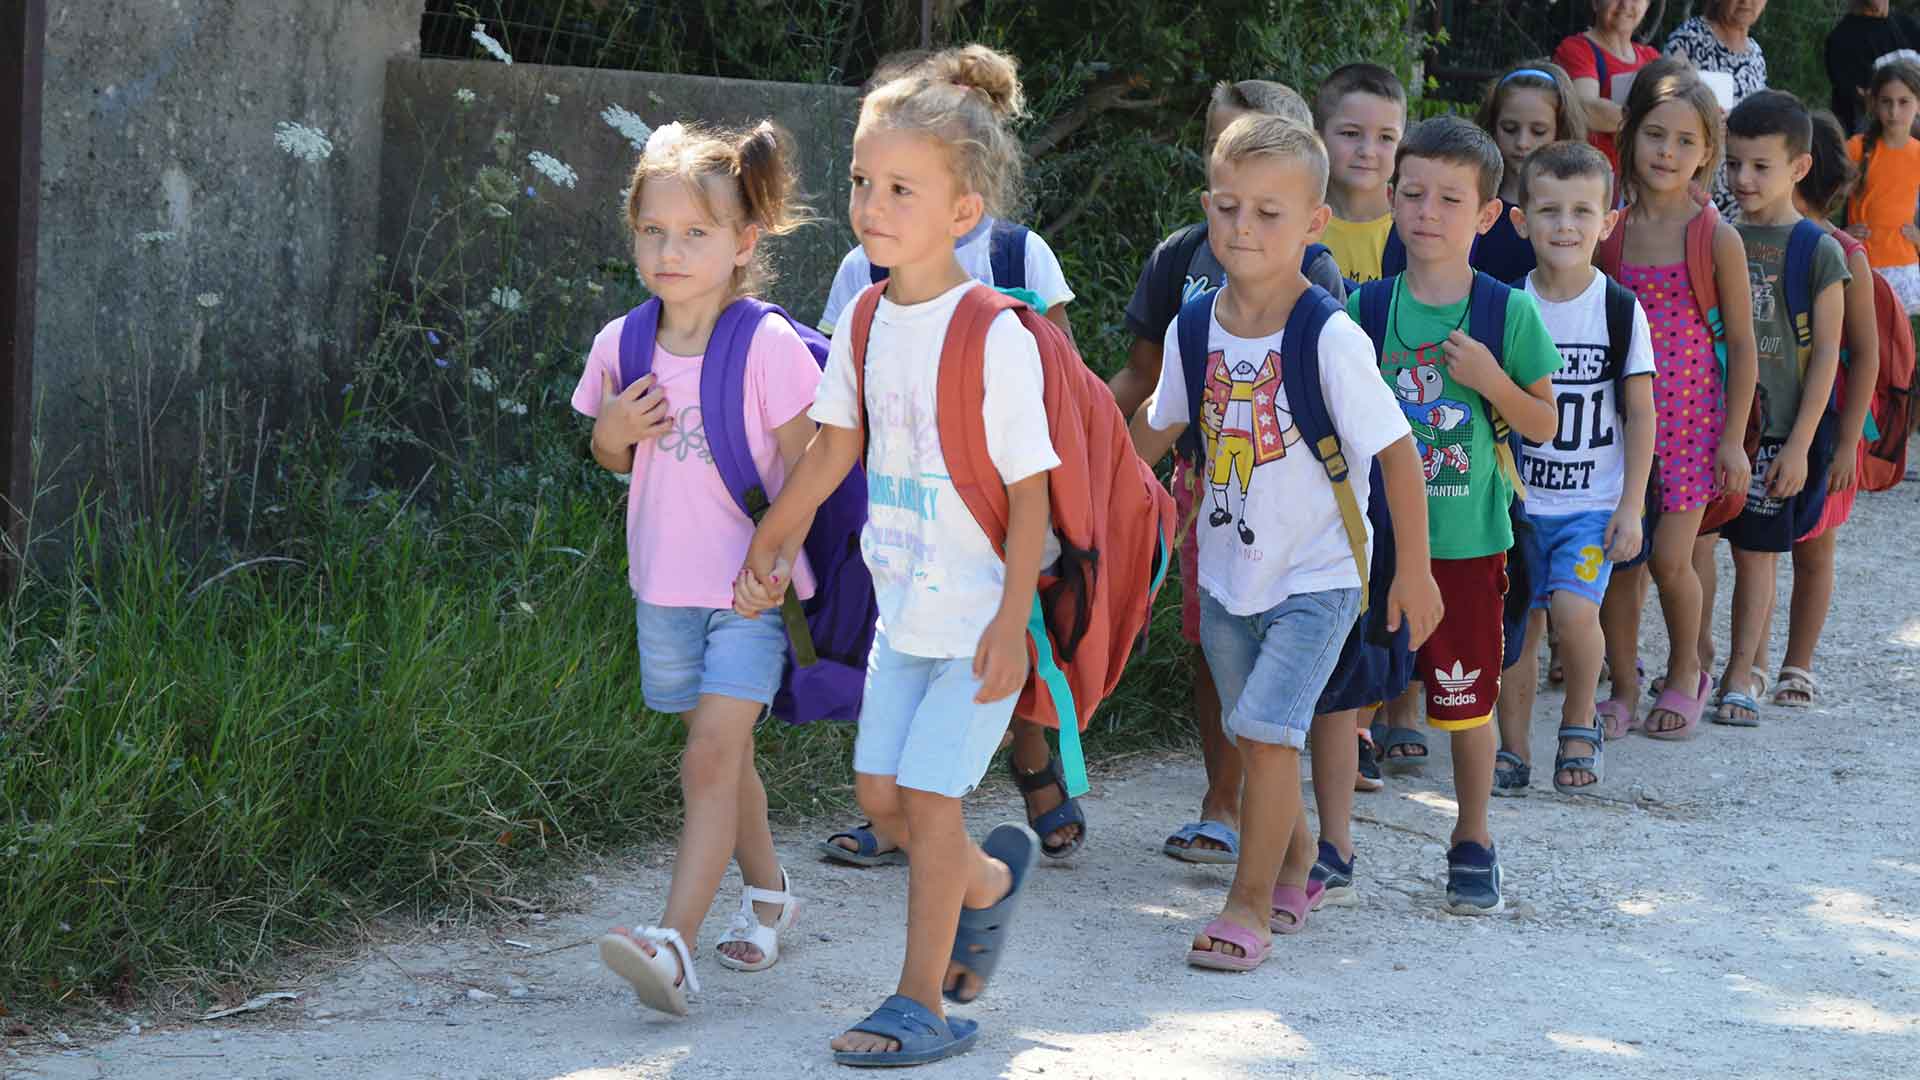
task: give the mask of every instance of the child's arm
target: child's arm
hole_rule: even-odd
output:
[[[1411,435],[1407,434],[1377,454],[1392,522],[1396,554],[1396,574],[1387,598],[1387,630],[1396,631],[1403,622],[1408,626],[1410,647],[1417,649],[1427,640],[1444,615],[1443,600],[1431,572],[1425,475]]]
[[[1717,228],[1713,242],[1715,274],[1727,346],[1726,381],[1724,391],[1727,418],[1716,454],[1716,481],[1720,491],[1733,492],[1747,490],[1753,468],[1744,448],[1746,426],[1752,409],[1757,378],[1757,353],[1752,316],[1751,285],[1743,241],[1735,227],[1723,223]]]
[[[1636,556],[1642,547],[1646,498],[1655,446],[1656,423],[1651,374],[1631,376],[1625,380],[1623,408],[1626,432],[1625,472],[1620,500],[1608,524],[1604,539],[1609,559],[1624,561]]]
[[[1834,456],[1828,475],[1828,490],[1833,493],[1850,489],[1856,485],[1857,446],[1861,438],[1881,364],[1871,268],[1863,251],[1855,251],[1848,257],[1847,266],[1853,277],[1845,287],[1846,323],[1844,337],[1849,345],[1849,360],[1845,392],[1846,404],[1840,416]]]
[[[979,640],[972,671],[981,684],[974,701],[980,704],[1001,700],[1020,692],[1028,676],[1028,660],[1025,636],[1035,593],[1050,515],[1047,472],[1039,472],[1007,486],[1009,516],[1005,550],[1005,575],[1000,609]]]
[[[1550,376],[1544,375],[1524,388],[1507,375],[1488,348],[1457,328],[1448,337],[1442,346],[1448,362],[1448,371],[1454,380],[1481,394],[1506,420],[1513,430],[1532,442],[1543,443],[1553,438],[1558,432],[1558,411],[1553,395]]]
[[[777,605],[784,594],[792,553],[797,551],[818,508],[834,491],[858,461],[865,440],[865,431],[822,424],[794,465],[780,493],[756,529],[746,557],[742,577],[736,584],[736,611],[745,616]],[[792,421],[778,430],[784,432],[795,425]],[[771,602],[756,605],[754,601],[770,598]]]
[[[1812,354],[1802,380],[1800,404],[1792,431],[1768,471],[1767,493],[1777,498],[1792,497],[1800,492],[1807,480],[1808,453],[1831,396],[1838,365],[1838,350],[1844,316],[1845,297],[1841,282],[1835,281],[1820,292],[1814,301]]]
[[[636,380],[624,390],[616,390],[612,375],[602,369],[602,399],[591,435],[592,453],[597,463],[618,475],[631,473],[637,444],[663,435],[672,427],[664,395],[656,386],[657,379],[652,373]]]
[[[1067,309],[1067,302],[1057,302],[1048,305],[1047,309],[1042,317],[1058,326],[1065,335],[1068,341],[1075,344],[1077,348]]]
[[[1108,383],[1123,416],[1133,417],[1137,423],[1141,408],[1159,381],[1163,358],[1163,344],[1136,336],[1129,349],[1126,365],[1112,376]],[[1136,448],[1140,445],[1136,437]]]
[[[1183,422],[1177,423],[1164,430],[1153,427],[1149,420],[1155,401],[1151,396],[1132,411],[1129,431],[1134,448],[1141,459],[1151,466],[1157,464],[1172,448],[1188,425]],[[1136,339],[1136,348],[1143,343]]]

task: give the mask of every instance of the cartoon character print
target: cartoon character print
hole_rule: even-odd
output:
[[[1472,413],[1469,405],[1443,397],[1444,377],[1434,363],[1423,359],[1414,366],[1401,369],[1394,376],[1393,387],[1415,436],[1427,481],[1433,482],[1443,468],[1452,469],[1464,480],[1470,473],[1471,460],[1468,450],[1472,427]]]
[[[1209,352],[1202,406],[1202,424],[1209,443],[1211,502],[1208,523],[1216,529],[1232,522],[1243,545],[1252,546],[1256,535],[1244,519],[1247,497],[1256,467],[1285,457],[1287,448],[1301,438],[1289,411],[1280,406],[1277,395],[1281,382],[1279,353],[1269,349],[1257,359],[1244,356],[1229,362],[1223,350]],[[1229,485],[1237,489],[1237,505],[1229,490]]]

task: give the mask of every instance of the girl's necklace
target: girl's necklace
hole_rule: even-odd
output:
[[[1395,342],[1405,354],[1412,354],[1417,352],[1404,338],[1398,328],[1398,318],[1401,308],[1402,293],[1404,288],[1404,275],[1395,277],[1394,292],[1392,299],[1392,313],[1390,317],[1390,328]],[[1471,290],[1470,288],[1465,307],[1454,328],[1442,337],[1442,341],[1454,331],[1460,330],[1466,323],[1471,308]]]

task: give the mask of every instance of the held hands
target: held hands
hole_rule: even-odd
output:
[[[1497,379],[1505,377],[1505,373],[1486,346],[1472,338],[1462,330],[1456,329],[1450,333],[1442,345],[1448,373],[1454,381],[1484,395]]]
[[[636,380],[624,390],[616,390],[612,375],[602,370],[603,393],[597,426],[606,433],[608,442],[621,449],[660,437],[672,428],[664,393],[657,387],[657,378],[651,373]]]
[[[1616,562],[1624,562],[1637,556],[1643,545],[1643,531],[1642,514],[1639,508],[1630,508],[1622,506],[1616,509],[1610,518],[1603,539],[1609,560]]]
[[[757,532],[749,548],[744,565],[734,583],[734,611],[743,617],[757,618],[760,613],[781,606],[791,575],[791,563],[779,555],[777,547]]]
[[[974,700],[979,705],[1005,699],[1019,693],[1026,683],[1029,667],[1026,638],[1026,623],[1021,619],[997,616],[983,633],[977,647],[972,670],[981,685]]]
[[[1396,632],[1403,623],[1409,628],[1409,647],[1417,651],[1436,629],[1444,614],[1444,606],[1436,581],[1424,566],[1417,573],[1397,572],[1387,598],[1387,631]]]
[[[1800,493],[1806,484],[1808,467],[1807,452],[1788,441],[1770,464],[1767,475],[1767,495],[1779,499],[1790,498]]]
[[[1752,467],[1740,439],[1740,433],[1734,430],[1735,422],[1729,419],[1729,435],[1723,438],[1716,451],[1716,481],[1721,492],[1745,492],[1750,485]]]

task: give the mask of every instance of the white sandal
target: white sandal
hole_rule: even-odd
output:
[[[795,923],[800,905],[798,898],[792,895],[790,877],[782,868],[782,889],[778,891],[764,890],[749,886],[743,888],[739,909],[734,914],[727,930],[716,943],[716,948],[731,943],[745,943],[754,946],[761,954],[757,962],[744,961],[720,952],[717,959],[724,967],[743,972],[758,972],[768,969],[777,962],[779,955],[778,937]],[[775,924],[770,926],[761,923],[754,910],[754,903],[780,904],[782,908]]]
[[[1817,683],[1812,673],[1802,668],[1791,666],[1783,666],[1772,698],[1773,705],[1789,708],[1808,708],[1812,706],[1817,694]],[[1787,694],[1801,695],[1804,699],[1782,699]]]
[[[677,930],[646,926],[630,934],[611,932],[599,939],[600,958],[608,968],[628,981],[644,1004],[651,1008],[679,1016],[687,1015],[687,992],[699,992],[699,986],[687,945]],[[637,943],[636,938],[656,944],[655,952],[651,956]]]

